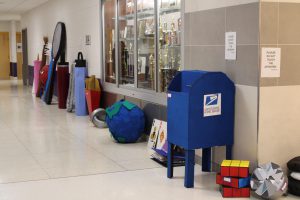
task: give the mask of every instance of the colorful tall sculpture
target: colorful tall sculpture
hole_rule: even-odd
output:
[[[51,53],[51,59],[48,74],[48,78],[44,94],[44,98],[43,98],[46,104],[50,105],[52,101],[54,87],[54,83],[56,74],[56,66],[60,58],[60,64],[66,64],[65,60],[66,42],[66,28],[64,23],[60,22],[58,22],[56,26],[55,31],[53,37],[53,41]]]

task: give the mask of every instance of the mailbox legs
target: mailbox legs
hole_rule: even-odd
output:
[[[205,172],[211,172],[211,148],[206,148],[202,149],[202,171]]]
[[[174,145],[173,144],[169,142],[168,145],[168,150],[167,165],[168,169],[167,170],[167,174],[168,178],[173,178],[173,149]]]
[[[195,150],[185,150],[185,175],[184,186],[187,188],[193,188],[194,186],[194,174],[195,156]]]
[[[194,175],[195,155],[195,150],[185,150],[185,171],[184,186],[187,188],[193,188],[194,186]],[[211,170],[211,148],[204,148],[202,151],[202,171],[206,172],[210,172]],[[173,144],[169,142],[168,145],[167,170],[167,177],[169,178],[173,178],[173,154],[174,144]],[[226,148],[226,159],[232,160],[232,145],[227,145]]]

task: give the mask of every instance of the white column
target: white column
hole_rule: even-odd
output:
[[[15,63],[17,63],[17,52],[16,45],[17,47],[16,40],[16,29],[17,29],[16,25],[16,21],[11,21],[10,34],[10,62]]]

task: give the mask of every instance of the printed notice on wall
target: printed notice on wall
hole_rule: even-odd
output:
[[[221,97],[221,93],[216,93],[218,94],[212,94],[204,95],[204,110],[203,108],[204,117],[209,117],[221,115],[221,106],[222,102]]]
[[[261,77],[270,77],[268,78],[275,77],[280,77],[281,58],[281,48],[262,48],[261,73]]]
[[[225,37],[225,59],[228,60],[236,60],[237,58],[237,36],[236,32],[226,32]]]

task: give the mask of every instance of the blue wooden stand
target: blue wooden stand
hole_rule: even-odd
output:
[[[186,150],[185,153],[185,173],[184,186],[187,188],[193,188],[194,186],[194,175],[195,155],[195,150]],[[211,172],[211,148],[206,148],[202,150],[203,155],[202,156],[202,171],[205,172]],[[174,145],[170,143],[169,142],[168,155],[168,178],[173,178],[173,150]],[[226,159],[231,161],[232,157],[232,148],[230,145],[226,147]]]
[[[168,103],[168,171],[167,175],[169,179],[173,177],[173,150],[174,144],[185,149],[185,174],[184,187],[189,188],[194,187],[194,176],[195,154],[195,149],[202,149],[202,171],[207,172],[211,172],[211,148],[217,146],[226,146],[226,159],[232,159],[232,152],[234,125],[234,111],[235,87],[233,83],[225,74],[218,72],[192,71],[183,71],[178,73],[169,86]]]

